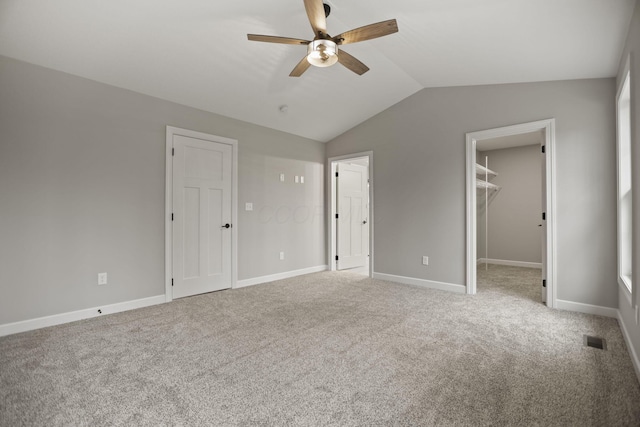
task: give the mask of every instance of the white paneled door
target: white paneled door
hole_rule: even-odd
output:
[[[338,270],[360,267],[364,266],[367,260],[369,247],[368,202],[368,167],[363,165],[344,163],[337,163],[337,170],[338,174],[337,181],[337,208],[338,212],[337,231],[337,252],[338,256],[337,265]]]
[[[231,287],[232,249],[232,163],[233,149],[231,145],[178,135],[174,135],[173,140],[173,274],[173,298],[177,298],[224,289]]]

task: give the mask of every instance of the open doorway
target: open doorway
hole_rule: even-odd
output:
[[[485,281],[489,278],[497,282],[504,276],[520,274],[533,284],[533,295],[528,296],[555,307],[554,270],[554,183],[553,164],[554,142],[554,120],[542,121],[471,133],[467,134],[467,293],[476,294],[479,280]]]
[[[539,302],[546,302],[546,293],[541,285],[543,252],[542,243],[542,178],[541,149],[544,137],[540,131],[526,133],[477,141],[476,175],[477,195],[477,292],[490,291]]]
[[[372,277],[373,267],[372,256],[373,242],[373,207],[372,198],[373,194],[372,171],[372,151],[344,156],[329,158],[329,167],[330,175],[328,180],[329,196],[329,217],[330,222],[328,239],[330,267],[332,271],[347,271]]]

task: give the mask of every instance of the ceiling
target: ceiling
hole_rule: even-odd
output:
[[[541,130],[531,132],[493,138],[489,138],[477,141],[476,146],[478,151],[486,151],[532,145],[538,145],[542,143],[543,139],[543,131]]]
[[[423,88],[434,87],[609,77],[615,75],[636,0],[328,0],[333,9],[328,19],[328,32],[334,35],[356,27],[393,18],[398,20],[399,33],[344,47],[372,69],[361,77],[338,65],[323,69],[312,67],[299,79],[287,76],[306,52],[305,46],[250,42],[245,35],[251,33],[311,39],[313,34],[301,0],[250,1],[246,0],[0,0],[0,54],[175,102],[320,141],[328,141]]]

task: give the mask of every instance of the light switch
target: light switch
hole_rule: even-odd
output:
[[[285,176],[284,174],[280,174],[280,181],[283,182],[285,181]]]
[[[248,202],[246,203],[245,204],[245,210],[248,211],[253,211],[253,204],[249,202]]]
[[[304,176],[300,176],[300,183],[304,184]]]
[[[295,176],[294,181],[295,179],[295,183],[299,183],[300,182],[299,180],[299,176]]]

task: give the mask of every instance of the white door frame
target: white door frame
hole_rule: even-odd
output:
[[[337,162],[352,159],[368,157],[369,189],[369,222],[369,277],[373,277],[374,265],[374,209],[373,190],[374,186],[373,171],[373,151],[363,152],[328,158],[327,165],[327,171],[329,171],[327,178],[328,197],[329,199],[327,204],[328,208],[327,217],[329,221],[327,243],[328,241],[328,263],[330,271],[336,271],[337,266],[335,261],[336,251],[335,243],[336,241],[336,225],[335,216],[337,207],[336,194],[336,182],[335,175]]]
[[[468,133],[466,135],[466,208],[467,274],[466,281],[468,294],[476,294],[477,266],[477,238],[476,209],[476,176],[475,169],[476,159],[477,141],[485,139],[508,136],[538,131],[543,131],[546,157],[546,195],[547,251],[546,258],[547,276],[547,307],[556,308],[556,298],[557,294],[556,283],[556,212],[555,205],[556,184],[555,161],[555,119],[547,119],[539,121],[498,128]]]
[[[168,126],[166,128],[166,170],[165,193],[165,299],[167,303],[173,300],[172,288],[173,266],[173,236],[172,229],[173,223],[172,219],[173,205],[173,140],[176,135],[199,139],[205,141],[227,144],[232,146],[232,174],[231,219],[232,223],[231,236],[231,245],[232,249],[231,258],[231,288],[235,288],[237,281],[237,182],[238,160],[238,141],[233,139],[213,135],[200,132]]]

